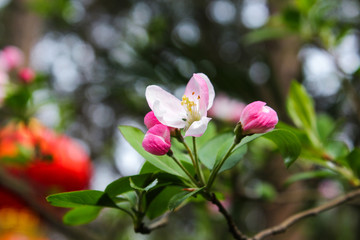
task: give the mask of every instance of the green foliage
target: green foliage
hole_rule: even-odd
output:
[[[285,186],[288,186],[295,182],[305,180],[317,178],[325,178],[334,177],[335,175],[335,173],[331,171],[327,170],[321,170],[317,171],[303,172],[295,174],[288,178],[285,183]]]
[[[149,205],[146,214],[149,219],[153,219],[163,214],[167,211],[169,210],[169,203],[171,198],[178,193],[182,191],[181,187],[174,186],[171,186],[167,187],[156,196]]]
[[[166,156],[156,156],[145,151],[142,146],[142,141],[144,137],[144,133],[141,130],[134,127],[128,126],[121,126],[119,127],[120,131],[124,137],[129,143],[137,152],[154,166],[165,172],[182,177],[185,179],[189,179],[188,177],[174,161],[170,158]]]
[[[304,87],[295,81],[292,81],[290,89],[289,96],[287,102],[287,110],[289,115],[297,127],[301,129],[304,129],[306,133],[310,136],[313,143],[317,143],[316,114],[315,116],[314,104],[312,99],[307,93]]]
[[[63,220],[64,223],[70,225],[80,225],[88,223],[96,219],[100,212],[102,208],[103,207],[85,206],[80,206],[82,207],[77,207],[69,211],[64,215]]]
[[[169,204],[169,208],[171,211],[175,210],[178,206],[186,200],[193,196],[202,190],[204,188],[200,188],[196,189],[193,189],[189,192],[184,191],[177,194],[173,196],[170,200]]]
[[[301,145],[299,141],[296,136],[291,132],[287,130],[279,129],[277,129],[262,135],[266,138],[274,142],[278,147],[284,159],[284,164],[285,162],[286,167],[290,167],[293,162],[297,159],[300,154],[301,150]]]
[[[83,190],[85,191],[80,191],[60,193],[51,195],[47,197],[47,201],[54,206],[67,208],[71,208],[83,206],[99,206],[106,207],[117,208],[115,202],[111,199],[107,193],[101,191],[91,190]]]

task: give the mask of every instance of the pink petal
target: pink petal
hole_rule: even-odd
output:
[[[159,124],[158,124],[149,129],[147,133],[145,135],[142,144],[143,148],[148,152],[155,155],[163,155],[167,153],[171,147],[170,136],[170,130],[165,125]]]
[[[24,83],[30,83],[34,80],[35,76],[35,72],[30,68],[23,68],[19,71],[18,76]]]
[[[213,102],[215,97],[215,93],[213,85],[212,86],[211,82],[207,76],[208,75],[206,75],[202,73],[199,73],[195,74],[203,78],[205,81],[208,87],[209,97],[208,107],[207,110],[208,110],[213,106]]]
[[[208,122],[212,119],[204,116],[198,121],[196,121],[192,123],[188,129],[185,134],[185,137],[190,136],[199,137],[203,135],[207,128]]]
[[[181,106],[181,101],[171,94],[167,92],[161,88],[155,85],[147,86],[145,95],[150,108],[151,108],[159,122],[167,126],[177,128],[181,128],[185,127],[187,116],[186,112],[182,105]]]
[[[206,116],[209,104],[209,90],[208,85],[205,79],[199,74],[193,74],[193,76],[189,81],[186,87],[184,95],[189,98],[189,100],[199,104],[199,111],[201,116]]]
[[[155,125],[160,124],[161,124],[158,120],[154,114],[154,113],[155,112],[151,111],[147,113],[144,118],[144,123],[148,129],[149,129]]]
[[[271,108],[267,106],[265,102],[257,101],[247,105],[244,109],[240,118],[240,121],[242,125],[242,129],[244,134],[260,133],[264,133],[269,131],[273,129],[278,122],[278,117],[276,112]]]
[[[24,56],[22,51],[18,48],[14,46],[6,46],[1,53],[1,57],[6,64],[6,70],[10,70],[14,68],[16,68],[23,64],[24,60]]]

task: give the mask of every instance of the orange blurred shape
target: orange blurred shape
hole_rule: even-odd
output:
[[[4,208],[0,210],[0,240],[46,240],[44,233],[41,228],[41,224],[39,218],[30,211],[22,209],[22,210],[11,208]]]
[[[89,187],[92,170],[92,166],[88,155],[81,145],[65,135],[59,135],[44,126],[38,120],[32,119],[26,125],[23,123],[11,123],[0,130],[0,163],[10,172],[15,176],[22,178],[30,184],[41,195],[57,192],[81,190]],[[8,192],[4,190],[0,190],[0,207],[4,201],[8,201]]]

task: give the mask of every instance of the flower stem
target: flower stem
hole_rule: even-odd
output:
[[[193,142],[193,146],[195,162],[196,165],[195,166],[196,171],[198,175],[201,185],[204,185],[204,176],[200,166],[198,157],[197,153],[196,142],[196,138],[194,137],[192,137]]]
[[[167,155],[171,157],[175,162],[184,172],[190,179],[194,185],[195,184],[198,188],[199,186],[196,180],[195,179],[190,173],[181,163],[173,154],[172,151],[169,151]]]
[[[188,145],[187,145],[185,141],[182,142],[186,149],[191,159],[193,165],[195,169],[196,173],[198,176],[198,178],[201,179],[199,171],[199,167],[198,169],[197,164],[191,150]],[[200,179],[200,183],[202,185],[204,184],[202,183]]]
[[[217,175],[217,174],[221,168],[225,161],[231,154],[232,151],[238,143],[239,142],[235,141],[233,143],[227,152],[221,160],[215,167],[211,172],[209,179],[207,183],[207,188],[209,191],[211,187]]]

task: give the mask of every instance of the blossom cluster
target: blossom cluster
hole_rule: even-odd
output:
[[[187,85],[182,99],[180,100],[160,87],[155,85],[148,86],[145,93],[146,99],[151,110],[144,118],[144,122],[148,129],[143,141],[143,146],[146,151],[156,155],[164,155],[171,149],[170,133],[176,129],[183,129],[185,133],[185,137],[189,136],[198,137],[203,135],[211,118],[208,117],[208,113],[214,104],[212,112],[214,114],[221,112],[224,118],[232,121],[235,117],[242,128],[240,134],[245,136],[257,133],[264,133],[273,130],[278,121],[277,113],[271,108],[267,106],[265,102],[259,101],[252,102],[246,106],[234,101],[231,105],[227,105],[230,101],[221,96],[221,101],[215,101],[214,105],[215,94],[214,88],[208,77],[202,73],[197,73],[192,76]]]
[[[8,84],[10,79],[13,75],[23,83],[27,84],[32,82],[35,78],[35,72],[29,67],[24,67],[24,53],[18,48],[14,46],[8,46],[0,50],[0,104],[4,98],[6,93],[5,89]]]

